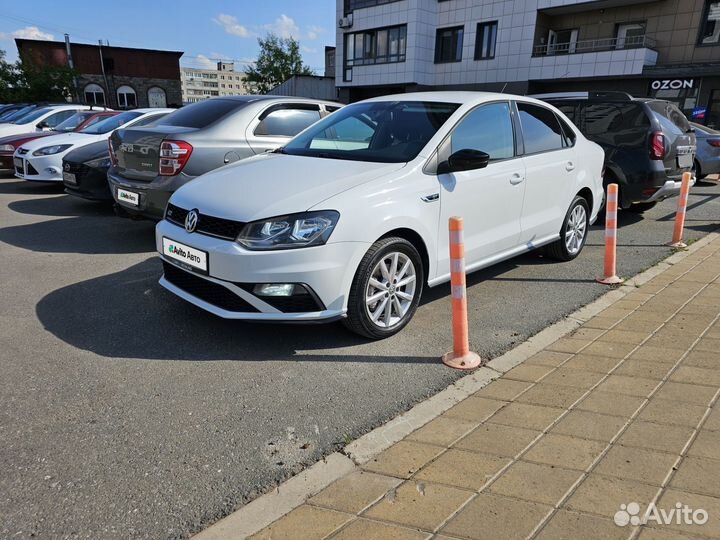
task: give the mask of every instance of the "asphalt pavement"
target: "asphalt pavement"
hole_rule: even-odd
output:
[[[251,324],[218,319],[165,292],[157,283],[162,268],[154,254],[153,223],[115,217],[109,207],[65,196],[59,188],[8,179],[0,180],[0,469],[0,538],[184,538],[224,516],[300,470],[440,390],[461,376],[440,364],[439,357],[451,347],[448,285],[427,291],[414,320],[402,333],[383,342],[367,342],[347,332],[340,324],[292,326]],[[574,262],[559,264],[533,253],[469,276],[468,298],[472,347],[486,357],[495,357],[608,290],[593,280],[602,270],[602,228],[595,226],[583,254]],[[618,236],[618,272],[628,277],[655,264],[672,251],[663,245],[672,235],[675,198],[640,216],[622,211]],[[713,183],[694,186],[689,201],[686,237],[693,240],[720,226],[720,186]]]

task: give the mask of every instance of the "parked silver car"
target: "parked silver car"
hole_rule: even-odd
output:
[[[341,104],[311,99],[273,96],[231,96],[211,99],[192,104],[168,115],[151,127],[122,129],[115,131],[109,141],[112,165],[108,172],[108,181],[115,201],[129,213],[157,219],[162,219],[169,196],[187,182],[207,172],[233,162],[280,147],[302,130],[341,107]]]
[[[720,173],[720,131],[715,130],[706,126],[694,123],[690,124],[694,127],[697,143],[697,148],[695,160],[695,167],[696,177],[700,179],[708,175]]]

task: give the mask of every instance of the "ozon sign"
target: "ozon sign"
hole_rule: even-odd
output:
[[[671,90],[690,89],[694,88],[694,79],[664,79],[660,80],[653,80],[650,85],[651,89],[655,91],[660,90]]]

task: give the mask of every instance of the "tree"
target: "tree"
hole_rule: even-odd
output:
[[[72,96],[75,73],[69,67],[51,67],[35,65],[32,61],[27,59],[12,63],[5,62],[5,52],[0,49],[0,103],[52,101],[63,101]]]
[[[281,38],[274,34],[270,33],[264,38],[258,38],[258,43],[260,47],[260,52],[254,67],[250,65],[245,71],[246,76],[244,82],[245,89],[252,94],[265,94],[279,84],[284,82],[294,75],[312,75],[312,69],[303,64],[298,41],[292,38]]]

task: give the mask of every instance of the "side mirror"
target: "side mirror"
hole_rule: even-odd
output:
[[[461,149],[449,156],[449,158],[438,166],[438,174],[443,174],[484,168],[488,165],[490,158],[489,154],[481,151],[469,149]]]
[[[36,128],[41,130],[45,129],[49,127],[46,121],[40,121],[36,126]]]

